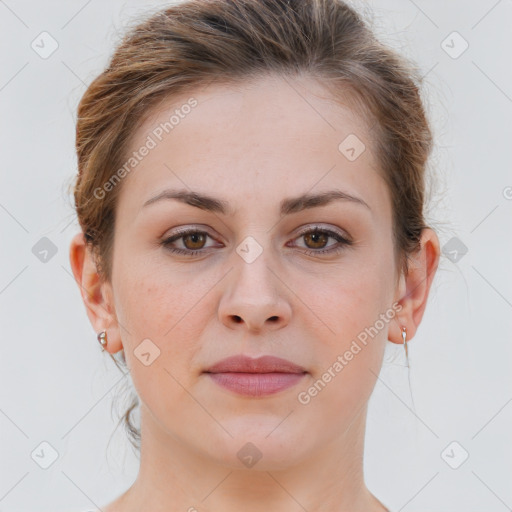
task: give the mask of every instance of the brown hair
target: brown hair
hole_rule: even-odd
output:
[[[419,92],[420,78],[412,64],[378,41],[359,14],[341,0],[187,0],[158,12],[129,30],[115,51],[106,70],[93,80],[79,103],[76,131],[78,174],[74,189],[75,205],[80,225],[97,262],[99,272],[103,279],[110,280],[112,271],[112,252],[116,202],[122,183],[114,187],[99,200],[96,193],[125,162],[135,127],[165,99],[212,82],[223,83],[246,80],[267,73],[290,76],[304,74],[316,79],[335,96],[346,102],[349,94],[352,104],[358,107],[375,131],[374,153],[390,192],[392,201],[394,245],[398,271],[407,273],[407,256],[418,249],[422,230],[426,227],[424,218],[425,168],[432,146],[432,137]],[[136,394],[124,417],[130,439],[136,448],[141,434],[131,421],[130,415],[139,402]]]

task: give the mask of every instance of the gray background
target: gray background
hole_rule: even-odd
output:
[[[453,1],[386,0],[377,2],[353,2],[356,7],[372,13],[375,29],[382,39],[417,62],[426,78],[424,95],[437,142],[430,166],[434,181],[428,219],[438,232],[444,252],[423,322],[410,347],[413,408],[399,345],[388,344],[385,363],[370,404],[365,461],[367,486],[386,504],[397,511],[500,512],[512,508],[512,444],[510,440],[512,421],[512,309],[511,255],[512,251],[512,175],[511,170],[512,70],[510,64],[512,9],[511,0]],[[74,147],[76,106],[87,85],[104,67],[128,20],[169,3],[113,0],[28,2],[0,0],[0,36],[1,40],[0,109],[2,151],[0,201],[1,251],[0,302],[2,341],[0,400],[0,511],[73,511],[107,503],[128,487],[137,474],[137,464],[120,427],[110,440],[117,416],[111,413],[112,398],[127,385],[109,358],[101,353],[71,273],[68,257],[69,242],[77,228],[67,187],[76,170]],[[43,59],[30,45],[40,42],[44,30],[59,44],[53,55]],[[54,449],[59,456],[49,468],[40,468]],[[47,236],[55,253],[41,253]],[[459,468],[455,468],[466,453],[470,456]],[[462,243],[468,252],[461,256]],[[465,40],[469,46],[461,55]]]

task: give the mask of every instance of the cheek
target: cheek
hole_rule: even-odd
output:
[[[312,413],[326,417],[327,424],[336,425],[342,417],[350,418],[369,399],[381,367],[390,320],[383,321],[381,315],[386,313],[391,306],[393,273],[389,271],[392,258],[375,251],[373,255],[362,257],[352,263],[347,260],[345,265],[316,281],[316,288],[311,280],[303,281],[301,291],[305,303],[314,305],[314,311],[322,321],[314,351],[316,361],[315,372],[310,384],[314,386],[312,393],[317,393],[310,403]],[[303,329],[311,328],[311,322],[317,320],[309,314],[310,321],[305,319]],[[311,290],[322,290],[315,293]]]
[[[165,273],[156,271],[142,272],[132,267],[118,283],[117,294],[118,301],[122,306],[117,320],[127,329],[121,329],[123,344],[126,358],[134,385],[141,400],[159,418],[165,417],[171,411],[177,411],[189,403],[186,390],[192,386],[196,375],[191,371],[193,358],[200,348],[199,343],[202,338],[201,331],[207,322],[205,304],[200,299],[206,292],[208,288],[205,284],[181,281],[177,275],[166,277]]]
[[[301,284],[300,288],[296,288],[296,293],[307,307],[306,311],[309,322],[318,322],[321,329],[326,335],[324,340],[328,349],[339,349],[356,337],[364,329],[374,324],[391,305],[390,300],[393,296],[392,283],[392,277],[386,262],[372,261],[362,258],[356,262],[351,262],[332,269],[327,273],[311,277],[302,276],[300,280]]]
[[[134,352],[144,340],[151,340],[159,350],[159,355],[152,365],[156,368],[165,367],[183,383],[191,379],[190,361],[198,350],[203,330],[210,320],[212,313],[212,306],[207,297],[208,292],[218,279],[195,279],[189,273],[185,274],[143,262],[139,266],[132,263],[119,266],[118,279],[115,284],[116,310],[119,322],[124,327],[121,331],[127,359],[131,357],[135,362],[134,371],[138,367]]]
[[[339,296],[338,305],[338,326],[344,338],[347,336],[354,339],[377,321],[381,313],[384,313],[388,306],[389,291],[386,278],[375,273],[369,272],[363,272],[352,281],[339,284],[336,292]]]
[[[120,311],[119,321],[125,321],[129,331],[135,330],[138,335],[151,338],[159,339],[172,328],[177,321],[176,317],[183,316],[188,302],[192,301],[197,289],[193,283],[186,281],[179,271],[171,272],[165,265],[165,260],[158,249],[149,251],[129,242],[119,239],[118,244],[119,249],[115,254],[114,262],[115,273],[113,277],[115,294],[117,299],[116,310]]]
[[[350,421],[361,407],[365,406],[373,390],[382,361],[389,322],[383,322],[380,315],[388,310],[389,284],[377,266],[372,271],[367,266],[365,272],[339,272],[337,278],[332,278],[324,288],[324,293],[314,295],[318,315],[330,329],[323,329],[324,335],[317,342],[314,350],[317,364],[308,388],[302,390],[312,397],[306,408],[309,417],[321,418],[325,426],[325,435],[337,435],[342,421]],[[305,284],[303,294],[308,289]]]

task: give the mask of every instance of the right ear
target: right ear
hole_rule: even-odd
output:
[[[111,353],[115,353],[123,348],[118,324],[112,300],[113,295],[111,284],[102,280],[98,272],[97,267],[90,249],[86,243],[83,231],[73,237],[70,246],[69,254],[70,262],[74,277],[79,289],[90,321],[96,333],[106,330],[108,343],[104,349]]]

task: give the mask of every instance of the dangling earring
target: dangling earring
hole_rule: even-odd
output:
[[[106,349],[104,348],[107,344],[107,335],[106,331],[101,331],[97,336],[98,342],[101,344],[103,352]]]
[[[407,344],[406,339],[406,327],[404,326],[402,326],[402,335],[404,346],[406,356],[407,366],[408,367],[409,367],[408,352]]]

